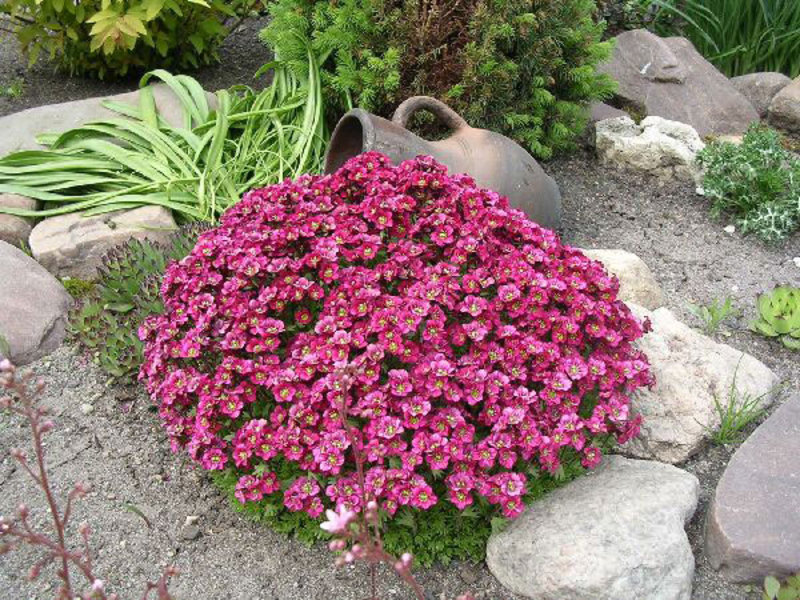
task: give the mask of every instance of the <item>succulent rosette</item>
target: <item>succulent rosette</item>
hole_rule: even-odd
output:
[[[428,156],[393,165],[383,154],[367,153],[350,160],[333,175],[303,177],[249,193],[223,216],[219,226],[202,234],[192,253],[168,268],[162,285],[165,313],[148,319],[139,332],[146,349],[141,372],[175,450],[183,448],[207,470],[233,470],[238,478],[236,496],[242,504],[273,497],[291,511],[304,511],[314,518],[330,507],[359,511],[364,498],[375,499],[389,515],[403,506],[423,510],[446,501],[461,509],[486,500],[511,518],[522,511],[530,474],[557,471],[565,455],[578,457],[586,468],[599,463],[602,440],[626,441],[637,433],[640,419],[629,411],[631,392],[653,382],[647,359],[634,345],[644,327],[618,298],[618,283],[600,264],[560,242],[556,234],[533,223],[494,192],[478,188],[467,175],[453,175]],[[364,458],[364,490],[359,489],[350,444],[357,443]],[[336,373],[345,363],[354,369],[354,386],[344,390]],[[290,463],[297,476],[286,480],[277,471]],[[345,414],[356,435],[347,436],[341,415]]]

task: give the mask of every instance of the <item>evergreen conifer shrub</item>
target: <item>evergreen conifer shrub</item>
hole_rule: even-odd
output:
[[[614,91],[614,80],[595,72],[595,66],[611,55],[611,42],[601,40],[604,24],[594,22],[595,4],[592,0],[343,0],[334,3],[323,0],[276,0],[271,6],[272,22],[262,31],[262,38],[274,49],[278,57],[303,67],[308,60],[307,39],[324,58],[324,79],[332,103],[344,96],[343,110],[355,105],[387,117],[401,101],[412,95],[432,95],[448,103],[472,125],[499,131],[515,139],[540,159],[570,148],[586,123],[586,103],[607,97]]]

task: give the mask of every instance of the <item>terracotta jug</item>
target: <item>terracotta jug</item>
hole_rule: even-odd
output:
[[[559,228],[561,221],[561,202],[559,189],[555,182],[525,150],[507,137],[491,131],[470,127],[464,119],[444,103],[431,97],[418,96],[407,99],[397,108],[391,121],[356,108],[344,115],[335,128],[325,158],[325,173],[333,173],[349,159],[364,152],[377,151],[384,153],[395,163],[422,155],[430,155],[443,164],[453,173],[466,173],[472,176],[479,186],[489,188],[509,198],[511,205],[521,210],[534,221],[548,228]],[[406,125],[416,110],[428,110],[454,132],[445,140],[430,142],[407,130]]]

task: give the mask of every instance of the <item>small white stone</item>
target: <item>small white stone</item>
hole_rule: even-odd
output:
[[[184,525],[192,525],[198,522],[200,518],[200,516],[196,515],[189,515],[185,518],[185,522]]]
[[[795,256],[792,260],[793,262],[796,267],[800,268],[800,256],[796,257]]]
[[[87,415],[91,414],[94,410],[94,406],[88,403],[82,403],[80,407],[81,412],[85,415]]]
[[[724,226],[724,231],[729,234],[731,234],[735,233],[736,229],[734,225],[729,225],[725,227]]]

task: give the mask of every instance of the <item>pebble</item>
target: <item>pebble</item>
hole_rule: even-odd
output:
[[[196,525],[192,524],[190,525],[186,525],[182,528],[181,533],[181,539],[188,541],[193,541],[198,539],[201,535],[201,529]]]
[[[796,257],[795,256],[792,260],[793,262],[796,267],[800,268],[800,256]]]
[[[735,225],[729,225],[725,227],[724,226],[724,231],[729,234],[731,234],[735,233],[736,230]]]
[[[81,412],[85,415],[87,415],[91,414],[94,410],[94,406],[91,404],[87,403],[83,403],[80,407]]]

